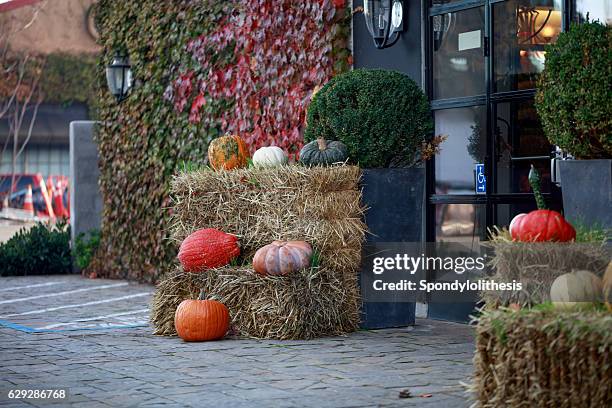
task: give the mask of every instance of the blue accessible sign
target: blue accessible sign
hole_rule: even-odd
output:
[[[475,190],[476,194],[485,194],[486,192],[486,181],[484,164],[476,164],[475,167]]]

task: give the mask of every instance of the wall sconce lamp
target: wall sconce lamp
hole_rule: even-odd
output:
[[[131,67],[128,57],[117,52],[113,58],[112,62],[106,67],[106,77],[108,86],[111,94],[115,96],[118,103],[124,100],[127,96],[133,84],[133,79]]]
[[[387,48],[395,44],[399,38],[400,34],[404,29],[404,2],[401,0],[364,0],[364,14],[368,30],[373,39],[376,48],[381,49]]]

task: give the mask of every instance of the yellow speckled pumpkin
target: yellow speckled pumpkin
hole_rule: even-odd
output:
[[[208,157],[210,166],[215,170],[219,170],[223,169],[227,170],[246,167],[249,156],[248,148],[244,140],[239,135],[227,135],[214,139],[210,144],[208,150]]]

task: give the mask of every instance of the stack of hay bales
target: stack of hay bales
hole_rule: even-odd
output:
[[[572,312],[552,310],[523,310],[516,312],[505,310],[488,311],[480,318],[477,328],[477,348],[474,360],[474,380],[472,386],[479,407],[612,407],[612,314],[597,310]]]
[[[358,327],[360,304],[358,273],[365,230],[359,185],[360,171],[358,167],[348,166],[305,168],[296,165],[269,169],[246,169],[216,172],[204,170],[181,174],[172,183],[172,196],[174,200],[172,234],[177,243],[200,228],[215,228],[240,237],[241,255],[235,266],[228,266],[199,273],[185,273],[179,265],[161,281],[154,297],[151,318],[156,334],[175,335],[174,313],[181,300],[196,297],[202,288],[210,297],[222,302],[229,308],[233,327],[240,335],[258,338],[305,339],[354,331]],[[274,240],[303,240],[309,242],[317,254],[319,266],[283,277],[259,276],[252,269],[252,258],[256,251]]]
[[[499,233],[487,244],[494,249],[494,256],[491,262],[494,273],[490,278],[498,282],[511,282],[515,280],[522,283],[522,291],[518,292],[506,291],[486,291],[481,293],[482,300],[490,307],[507,306],[513,303],[527,307],[550,301],[550,289],[552,284],[557,277],[575,270],[584,270],[589,271],[602,278],[610,259],[609,251],[605,245],[594,243],[581,243],[569,242],[565,243],[549,242],[513,242],[505,233]]]
[[[494,268],[493,280],[500,282],[521,281],[523,288],[521,292],[499,291],[488,291],[481,294],[486,306],[478,318],[472,389],[480,407],[515,407],[548,406],[595,407],[612,406],[612,316],[600,305],[594,304],[577,309],[557,309],[549,303],[551,285],[558,276],[577,270],[589,271],[602,277],[611,258],[605,245],[595,243],[513,242],[506,231],[499,231],[488,244],[496,251],[490,265]],[[512,304],[520,305],[517,311],[504,307]]]

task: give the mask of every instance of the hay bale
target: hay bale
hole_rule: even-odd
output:
[[[483,291],[481,296],[488,306],[507,306],[511,303],[516,303],[523,306],[531,306],[550,300],[550,288],[554,280],[560,275],[577,270],[586,270],[602,277],[610,260],[610,256],[605,247],[599,244],[573,243],[552,243],[548,242],[538,243],[513,242],[500,235],[492,239],[487,245],[494,249],[494,256],[491,262],[495,274],[490,278],[499,282],[511,282],[515,280],[522,283],[523,288],[521,292],[503,291]]]
[[[359,186],[360,171],[358,167],[348,166],[306,168],[295,165],[270,169],[247,169],[215,172],[204,170],[181,174],[172,183],[173,214],[172,219],[172,236],[178,243],[194,231],[203,228],[217,228],[240,238],[241,255],[237,262],[238,267],[226,267],[197,274],[185,273],[179,268],[166,276],[159,285],[153,304],[152,319],[156,334],[174,335],[174,310],[183,299],[196,297],[201,288],[228,306],[235,329],[242,335],[261,338],[298,339],[345,333],[356,329],[358,325],[360,300],[357,277],[365,231]],[[253,272],[251,262],[256,250],[274,240],[304,240],[309,242],[317,253],[320,266],[286,277],[261,277]]]
[[[476,353],[474,359],[474,378],[471,386],[480,407],[612,407],[612,315],[604,311],[574,312],[547,310],[535,310],[515,312],[504,310],[488,311],[480,318],[477,327]]]
[[[353,331],[357,328],[359,317],[359,293],[357,289],[356,274],[353,282],[341,279],[331,270],[323,268],[314,268],[296,273],[286,277],[260,277],[252,269],[226,267],[197,274],[184,272],[180,269],[168,275],[160,284],[154,298],[151,318],[155,323],[155,334],[164,335],[176,335],[174,324],[174,312],[182,300],[189,298],[196,298],[202,288],[209,297],[225,303],[230,312],[232,326],[239,335],[257,338],[292,339],[309,339],[326,335],[338,335]]]
[[[257,249],[275,240],[306,240],[321,253],[322,263],[337,271],[352,270],[358,267],[365,228],[362,218],[363,212],[360,202],[361,194],[359,188],[360,169],[355,166],[348,166],[307,168],[299,166],[286,166],[272,169],[246,169],[217,172],[205,170],[181,174],[172,182],[172,195],[174,206],[172,222],[172,237],[179,243],[192,232],[201,228],[216,228],[239,236],[243,259],[250,261]]]

